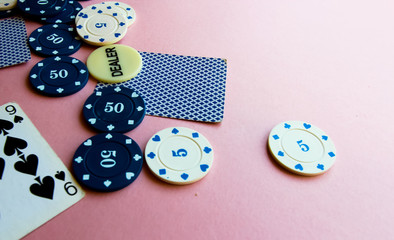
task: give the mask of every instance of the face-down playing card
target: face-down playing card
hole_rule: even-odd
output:
[[[27,116],[16,103],[8,103],[0,107],[0,239],[19,239],[57,215],[83,198],[85,194],[79,185],[59,158],[40,134]]]
[[[145,102],[147,115],[157,116],[205,122],[222,122],[224,114],[225,91],[227,68],[227,63],[225,59],[217,58],[199,57],[154,53],[144,52],[140,52],[143,62],[143,66],[141,72],[137,76],[126,82],[115,84],[134,89],[142,96]],[[109,84],[100,83],[96,86],[96,90],[107,86]]]

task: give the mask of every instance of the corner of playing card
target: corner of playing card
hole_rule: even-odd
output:
[[[61,160],[52,149],[17,103],[11,102],[0,106],[0,147],[0,188],[0,239],[19,239],[29,233],[76,203],[84,197],[85,193]]]

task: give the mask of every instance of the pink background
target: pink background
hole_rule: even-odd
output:
[[[152,134],[166,127],[181,126],[192,128],[206,136],[214,147],[215,157],[213,169],[202,181],[186,186],[173,186],[157,180],[145,165],[139,178],[129,187],[114,193],[98,193],[88,190],[84,199],[27,236],[26,239],[273,239],[386,239],[394,236],[394,149],[393,144],[394,90],[394,5],[393,1],[319,0],[286,0],[280,1],[258,0],[210,0],[188,1],[164,0],[156,1],[124,0],[136,9],[138,19],[121,42],[142,51],[224,58],[228,59],[228,71],[224,121],[220,124],[201,123],[147,116],[139,127],[126,134],[136,140],[143,149]],[[27,77],[30,70],[41,58],[33,54],[29,63],[0,70],[0,104],[15,100],[21,106],[42,134],[69,169],[76,149],[84,140],[96,134],[84,122],[81,111],[84,102],[94,89],[96,82],[92,77],[84,89],[76,94],[62,98],[50,98],[36,94],[30,87]],[[274,162],[267,149],[267,138],[271,129],[277,124],[287,120],[304,120],[322,128],[333,140],[337,149],[337,162],[330,171],[318,177],[301,177],[287,172]],[[86,45],[73,56],[85,61],[94,48]],[[29,34],[41,24],[28,21],[27,28]],[[84,7],[99,1],[81,2]]]

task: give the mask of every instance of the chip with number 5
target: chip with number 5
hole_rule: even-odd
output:
[[[313,176],[321,174],[329,170],[334,164],[336,156],[336,150],[332,141],[325,132],[313,125],[302,121],[287,121],[279,124],[272,129],[269,137],[268,144],[271,154],[280,165],[294,173],[306,176]]]
[[[151,137],[146,146],[145,151],[145,157],[147,164],[152,172],[160,179],[166,182],[179,185],[190,184],[195,182],[205,177],[212,167],[214,156],[213,148],[207,139],[200,133],[191,129],[182,127],[172,127],[160,131]]]

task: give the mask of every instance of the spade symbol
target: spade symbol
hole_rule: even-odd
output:
[[[14,118],[14,123],[20,123],[24,120],[23,117],[19,116],[16,115]]]
[[[55,175],[56,178],[63,181],[65,180],[65,175],[64,171],[59,171],[61,172],[57,171],[57,173]]]
[[[32,154],[30,155],[29,155],[25,161],[19,161],[14,164],[14,166],[15,170],[19,171],[19,172],[35,176],[37,171],[38,163],[38,158],[36,155]]]
[[[6,120],[0,119],[0,134],[3,134],[4,136],[8,134],[9,133],[5,130],[11,130],[13,128],[14,124],[11,122]]]
[[[0,179],[1,181],[2,177],[4,171],[5,165],[5,160],[2,158],[0,158]]]
[[[22,139],[21,139],[8,136],[7,137],[4,147],[4,153],[8,156],[12,156],[16,151],[18,155],[20,155],[22,154],[21,149],[25,149],[27,146],[28,145],[26,141]]]
[[[35,195],[41,197],[53,200],[54,186],[54,180],[51,176],[47,176],[43,178],[41,182],[40,177],[36,177],[35,180],[39,183],[32,184],[30,187],[30,192]]]

